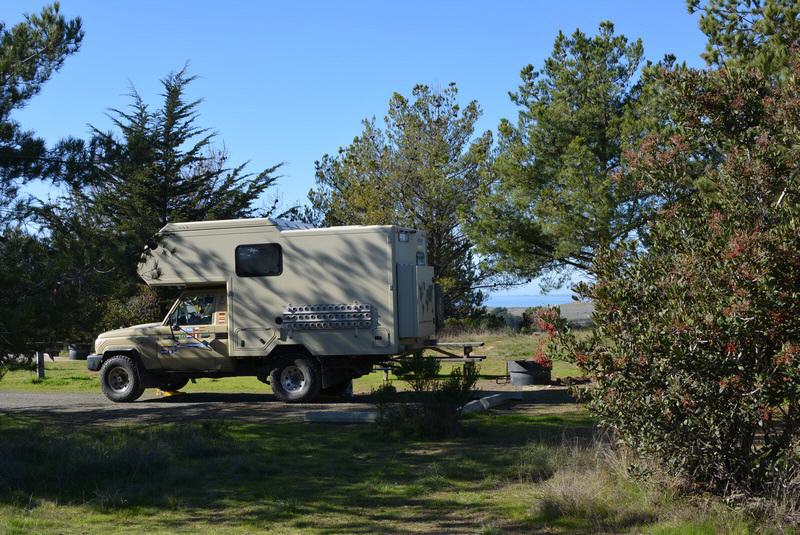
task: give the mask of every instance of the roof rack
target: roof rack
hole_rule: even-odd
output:
[[[315,228],[313,225],[306,223],[299,222],[290,220],[285,218],[275,218],[271,217],[267,218],[281,231],[290,230],[300,230],[311,229]]]

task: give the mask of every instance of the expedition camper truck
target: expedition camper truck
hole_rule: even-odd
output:
[[[99,372],[102,392],[112,401],[127,402],[137,399],[148,386],[177,391],[191,379],[207,377],[254,376],[271,386],[276,397],[285,402],[311,401],[320,393],[341,394],[355,378],[369,373],[377,362],[430,345],[435,330],[436,298],[432,267],[427,265],[425,233],[395,226],[350,226],[318,228],[278,219],[241,219],[167,224],[143,254],[138,273],[149,286],[174,286],[184,290],[162,322],[135,326],[101,333],[95,343],[95,354],[88,356],[88,369]]]

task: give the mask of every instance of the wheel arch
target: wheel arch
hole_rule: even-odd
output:
[[[276,363],[282,359],[290,356],[294,356],[303,355],[301,356],[312,358],[319,362],[320,359],[315,355],[303,344],[282,344],[274,347],[267,357],[272,363]]]
[[[140,372],[144,370],[143,364],[141,361],[140,355],[138,351],[135,347],[117,346],[119,347],[110,347],[104,350],[101,364],[106,362],[110,358],[117,355],[122,355],[130,357],[136,364],[140,371]]]
[[[313,360],[319,368],[323,388],[328,388],[346,380],[361,376],[371,371],[374,358],[370,357],[361,358],[347,355],[333,356],[318,356],[314,354],[305,346],[301,344],[286,344],[276,346],[267,358],[268,365],[264,368],[267,375],[287,359],[285,358],[301,356]]]

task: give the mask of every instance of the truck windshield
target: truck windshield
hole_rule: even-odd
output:
[[[184,296],[170,318],[172,325],[176,324],[181,326],[198,325],[211,325],[214,311],[215,296],[211,295],[194,295],[192,296]]]

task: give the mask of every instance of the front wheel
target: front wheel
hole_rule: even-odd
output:
[[[300,358],[289,358],[283,361],[271,371],[270,382],[274,394],[280,401],[297,403],[302,402],[309,402],[317,398],[321,388],[321,374],[318,363],[310,358],[298,357]]]
[[[134,401],[140,397],[144,391],[138,368],[133,359],[124,355],[117,355],[111,357],[103,363],[100,373],[100,381],[101,389],[105,396],[109,399],[116,402],[130,402]]]

